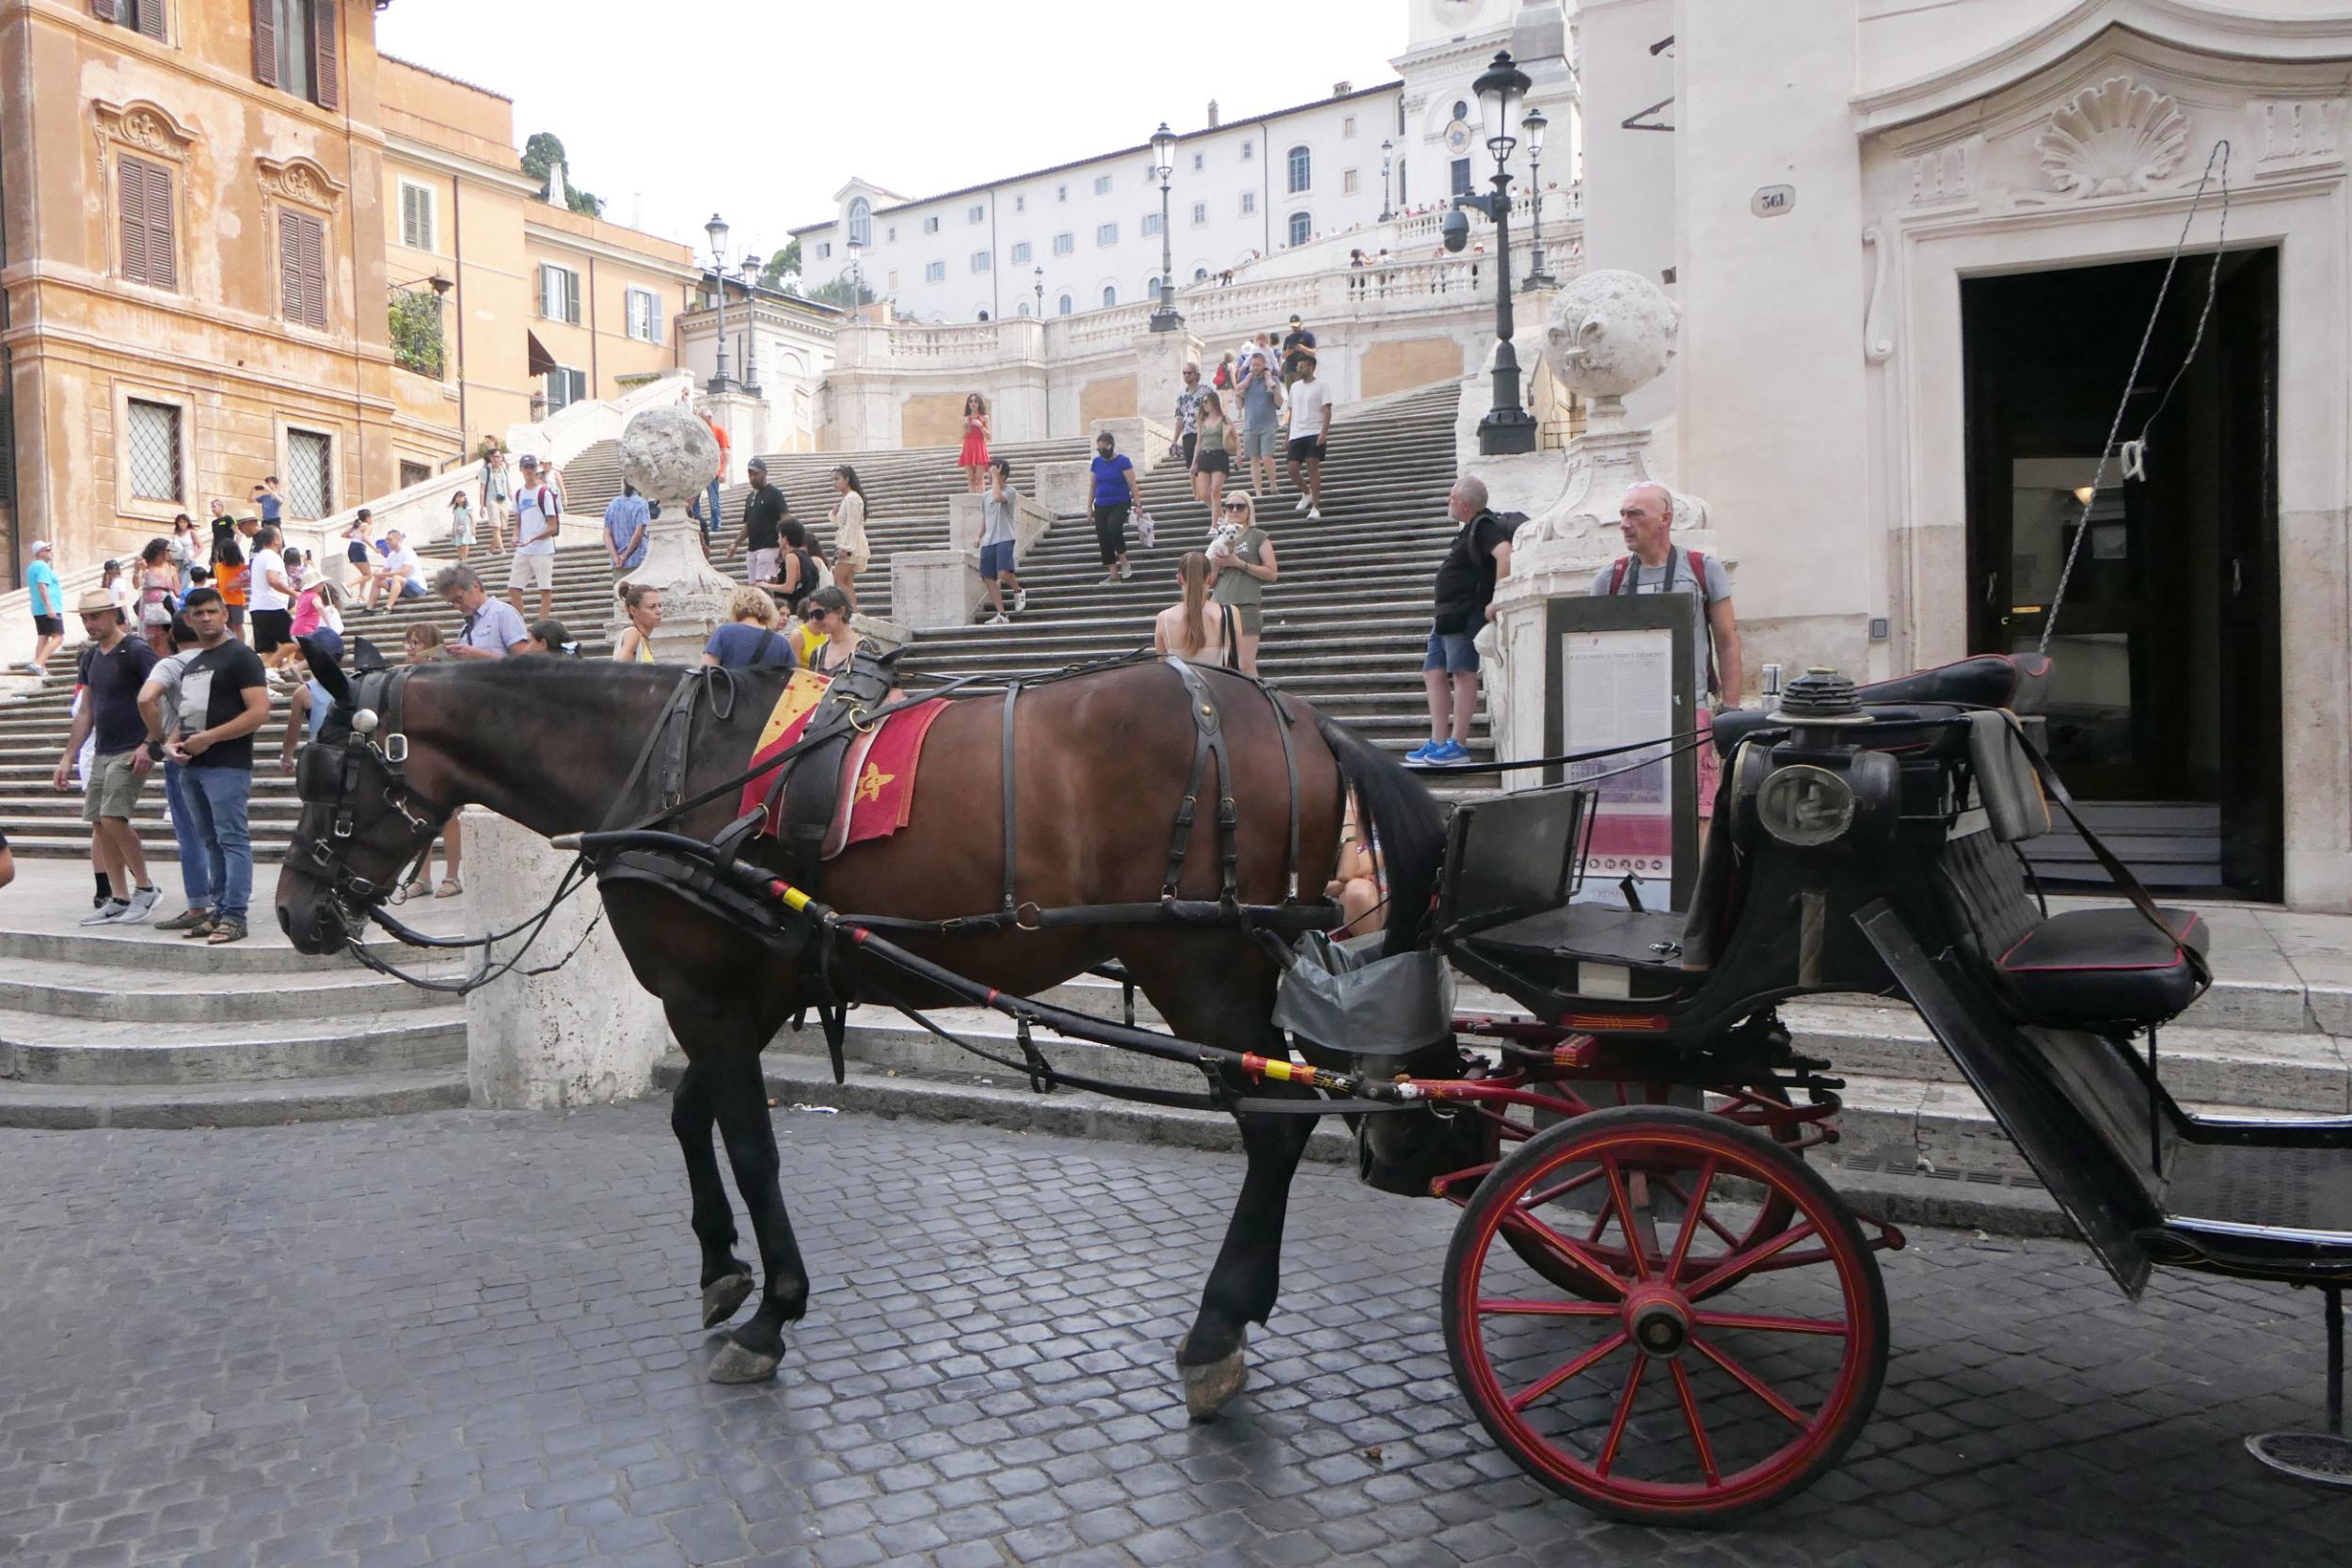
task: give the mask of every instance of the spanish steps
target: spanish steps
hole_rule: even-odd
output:
[[[1400,753],[1426,736],[1420,672],[1431,580],[1452,533],[1446,515],[1457,390],[1452,384],[1368,404],[1335,420],[1320,522],[1297,516],[1288,481],[1259,515],[1276,541],[1281,578],[1267,593],[1262,673]],[[1143,480],[1144,505],[1158,526],[1153,548],[1132,547],[1132,579],[1106,584],[1087,518],[1061,518],[1021,566],[1029,607],[1012,625],[916,632],[902,663],[916,682],[975,673],[988,678],[1115,656],[1150,644],[1152,616],[1176,598],[1179,557],[1204,545],[1209,520],[1180,465],[1164,464]],[[851,463],[868,499],[871,562],[858,582],[861,613],[888,617],[892,553],[945,545],[949,496],[966,486],[953,448],[768,454],[771,476],[818,539],[829,542],[834,467]],[[0,710],[0,827],[20,855],[84,855],[88,846],[77,795],[54,792],[48,780],[66,735],[74,649],[52,657],[48,689]],[[604,442],[564,467],[569,512],[557,554],[555,612],[592,657],[609,652],[614,580],[601,540],[600,515],[621,487],[617,444]],[[291,832],[297,804],[276,762],[284,731],[282,701],[257,739],[252,821],[259,855],[273,860]],[[347,615],[346,638],[366,637],[397,660],[406,626],[425,619],[453,632],[458,618],[430,596],[373,615]],[[1089,457],[1090,446],[1080,437],[996,447],[1013,464],[1015,488],[1032,495],[1038,463]],[[151,854],[171,855],[160,787],[147,789],[137,821]],[[724,556],[747,491],[736,485],[722,499],[729,526],[713,547],[720,569],[739,576],[742,562]],[[493,593],[503,592],[506,562],[494,558],[484,529],[472,561]],[[446,541],[422,547],[429,568],[455,558]]]

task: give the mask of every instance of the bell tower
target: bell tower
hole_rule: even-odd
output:
[[[1507,30],[1516,21],[1520,0],[1411,0],[1410,52],[1443,44],[1454,39]]]

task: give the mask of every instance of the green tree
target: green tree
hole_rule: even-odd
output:
[[[601,199],[573,184],[569,179],[570,163],[561,139],[552,133],[533,133],[526,141],[520,158],[520,167],[524,173],[544,184],[548,182],[555,165],[562,163],[565,171],[564,202],[570,211],[592,216],[601,216],[604,205]]]
[[[802,269],[801,243],[795,239],[769,258],[763,266],[759,278],[759,286],[770,289],[784,289],[787,277],[797,278]]]
[[[844,308],[874,304],[878,297],[870,286],[863,283],[853,285],[850,279],[844,277],[806,289],[803,297]]]

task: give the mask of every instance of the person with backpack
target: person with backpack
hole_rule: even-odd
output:
[[[539,596],[538,612],[541,619],[552,616],[554,555],[563,509],[560,492],[544,480],[537,456],[526,453],[520,459],[522,483],[513,497],[516,544],[512,559],[507,596],[518,619],[523,615],[523,594],[535,588]]]
[[[830,578],[815,551],[809,547],[805,525],[797,518],[786,516],[778,531],[782,546],[778,558],[778,578],[764,591],[772,591],[795,617],[804,614],[807,597],[818,588],[830,585]]]
[[[1620,532],[1630,553],[1597,573],[1591,592],[1597,596],[1672,593],[1689,593],[1693,601],[1693,666],[1704,671],[1692,707],[1699,732],[1711,731],[1713,713],[1739,705],[1744,673],[1729,580],[1720,560],[1674,545],[1671,538],[1673,499],[1665,486],[1648,482],[1631,486],[1620,505]],[[1720,779],[1721,757],[1710,742],[1697,747],[1698,809],[1702,828],[1709,820]]]

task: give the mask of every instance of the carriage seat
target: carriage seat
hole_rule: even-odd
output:
[[[2185,951],[2133,907],[2067,911],[2042,919],[1999,956],[1994,964],[2021,1010],[2036,1022],[2058,1027],[2155,1023],[2173,1018],[2198,998],[2199,979]],[[2185,945],[2201,955],[2206,952],[2209,929],[2194,911],[2163,907],[2158,911]]]
[[[2042,713],[2050,679],[2051,660],[2045,657],[2021,654],[1979,656],[1856,688],[1856,696],[1865,706],[1879,708],[2007,709],[2023,717]],[[1727,710],[1714,719],[1713,738],[1718,752],[1728,759],[1741,741],[1758,730],[1783,727],[1787,721],[1775,720],[1769,704],[1765,707]],[[1882,721],[1922,714],[1881,714]]]

